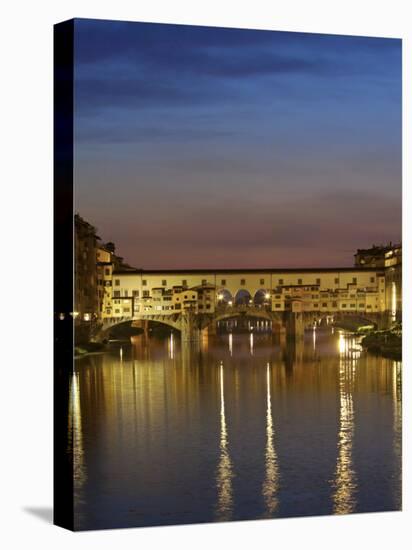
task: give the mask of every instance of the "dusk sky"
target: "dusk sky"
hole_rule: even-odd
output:
[[[401,40],[170,25],[82,20],[75,20],[75,176],[76,212],[97,227],[103,241],[115,241],[118,253],[133,266],[145,268],[220,268],[352,266],[355,249],[401,239]]]

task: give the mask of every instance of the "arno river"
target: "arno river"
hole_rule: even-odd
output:
[[[286,346],[272,341],[272,336],[264,333],[221,335],[211,337],[198,348],[180,344],[178,337],[151,338],[135,337],[133,344],[114,344],[108,353],[77,359],[71,385],[71,416],[68,429],[73,429],[75,468],[75,524],[77,529],[88,529],[299,516],[397,510],[401,508],[401,363],[364,353],[355,338],[335,329],[326,329],[306,332],[304,343]]]

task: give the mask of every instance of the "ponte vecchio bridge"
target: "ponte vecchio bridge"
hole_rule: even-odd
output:
[[[393,287],[386,285],[384,268],[359,268],[281,269],[256,269],[182,270],[152,271],[128,269],[111,273],[109,284],[105,281],[105,290],[111,297],[111,307],[104,310],[102,327],[103,332],[119,323],[132,322],[136,326],[147,327],[148,322],[162,323],[180,331],[184,340],[198,339],[203,332],[213,332],[217,321],[238,316],[256,317],[268,321],[273,331],[298,336],[303,333],[304,328],[325,317],[352,317],[382,326],[395,316],[397,300]]]

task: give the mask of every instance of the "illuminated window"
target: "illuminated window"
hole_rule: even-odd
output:
[[[128,290],[125,290],[124,292],[124,296],[127,297],[128,297]]]
[[[133,297],[139,297],[139,290],[133,290]]]
[[[116,297],[120,297],[120,291],[117,290],[113,292],[113,295],[116,299]]]

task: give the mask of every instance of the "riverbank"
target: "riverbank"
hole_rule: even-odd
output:
[[[362,339],[361,344],[364,349],[371,353],[381,355],[388,358],[396,360],[402,360],[402,334],[401,330],[388,329],[390,330],[372,331],[370,332]]]

